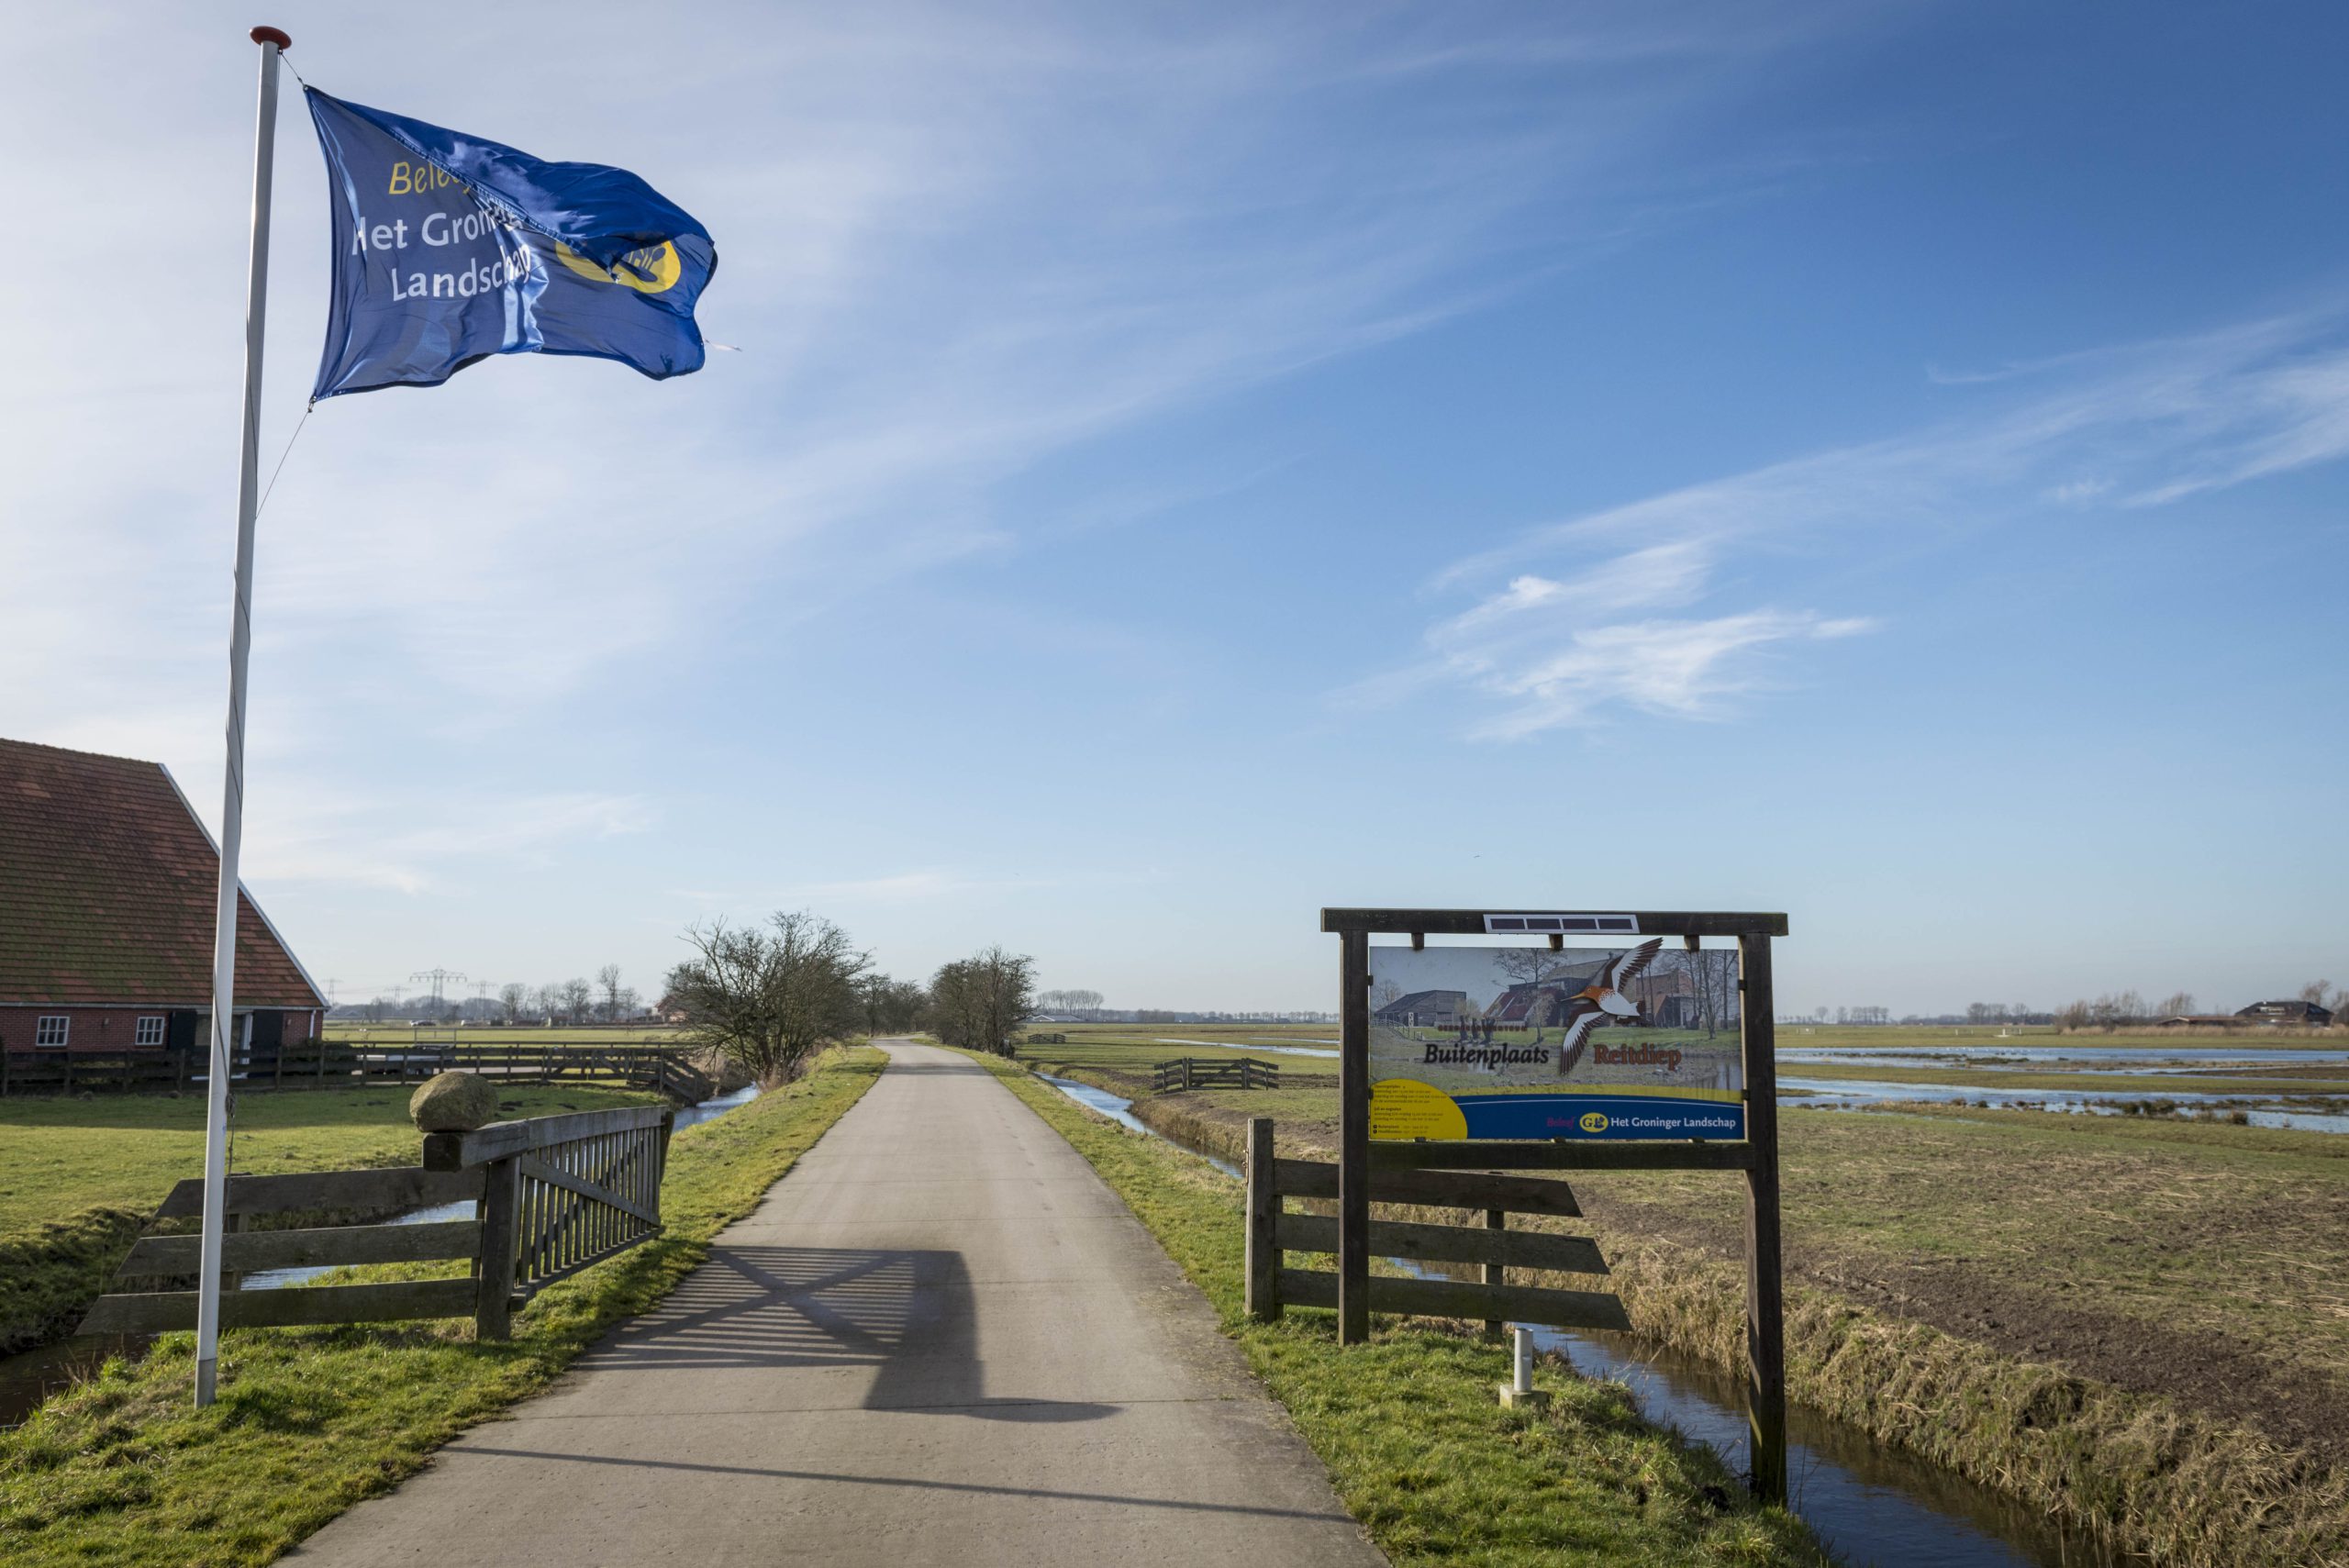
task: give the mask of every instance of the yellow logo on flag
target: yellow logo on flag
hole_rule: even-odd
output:
[[[657,248],[643,248],[625,253],[610,270],[603,267],[556,240],[556,259],[575,274],[597,281],[618,284],[647,294],[659,294],[674,285],[682,275],[682,263],[674,243],[664,242]]]

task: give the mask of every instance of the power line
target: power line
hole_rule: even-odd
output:
[[[408,978],[412,981],[430,981],[430,1000],[436,1009],[444,1004],[444,984],[449,981],[465,981],[470,978],[462,973],[437,967],[429,970],[413,973]]]

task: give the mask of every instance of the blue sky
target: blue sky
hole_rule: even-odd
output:
[[[434,390],[331,400],[310,419],[262,521],[249,771],[249,880],[314,971],[349,997],[440,963],[488,981],[560,979],[612,960],[651,990],[688,921],[807,906],[836,917],[902,974],[997,940],[1121,1006],[1331,1006],[1323,904],[1787,909],[1781,1002],[1932,1010],[2132,988],[2232,1006],[2349,969],[2339,902],[2349,432],[2346,17],[2333,8],[2151,6],[712,6],[655,30],[639,6],[279,6],[299,69],[328,92],[559,156],[629,166],[705,221],[722,257],[700,318],[734,352],[662,385],[592,361],[497,360]],[[0,442],[0,734],[164,760],[209,818],[217,812],[253,66],[246,10],[192,4],[30,17],[0,71],[17,210],[40,214],[46,285],[15,294]],[[300,414],[324,325],[327,217],[315,139],[293,97],[282,116],[264,447],[273,461]]]

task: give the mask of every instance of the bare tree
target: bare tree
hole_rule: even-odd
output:
[[[2191,1016],[2198,1012],[2197,1000],[2193,994],[2181,991],[2170,995],[2160,1003],[2154,1012],[2155,1017],[2165,1018]]]
[[[919,984],[895,980],[877,972],[865,974],[859,982],[858,997],[863,1026],[868,1035],[899,1034],[912,1029],[918,1024],[928,998]]]
[[[603,994],[602,1012],[607,1022],[617,1022],[619,1009],[621,970],[616,963],[607,963],[597,970],[595,982]]]
[[[766,927],[731,927],[722,920],[688,929],[685,938],[696,955],[671,973],[671,995],[700,1042],[715,1048],[765,1083],[787,1078],[812,1051],[855,1029],[862,1018],[859,984],[870,966],[870,955],[853,949],[844,930],[808,911],[775,914]]]
[[[594,991],[586,979],[575,977],[562,983],[559,989],[561,1010],[568,1022],[577,1024],[586,1019]]]
[[[1009,954],[999,947],[992,947],[971,959],[948,963],[938,970],[930,988],[930,1024],[933,1031],[948,1044],[1008,1056],[1012,1053],[1012,1035],[1034,1012],[1030,985],[1034,962],[1027,956]]]
[[[1568,955],[1562,951],[1528,948],[1497,949],[1494,953],[1495,966],[1517,984],[1535,984],[1552,977],[1569,967]]]
[[[528,987],[518,983],[509,983],[500,987],[497,1000],[503,1011],[506,1022],[509,1025],[517,1024],[529,995]]]
[[[2317,980],[2302,986],[2298,993],[2299,1000],[2315,1006],[2321,1006],[2326,1003],[2328,995],[2332,994],[2332,983],[2327,980]]]

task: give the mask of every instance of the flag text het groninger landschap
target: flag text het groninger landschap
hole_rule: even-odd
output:
[[[693,306],[716,268],[715,246],[700,224],[635,175],[606,165],[545,161],[502,145],[306,90],[329,174],[335,253],[330,317],[314,398],[397,385],[434,386],[479,359],[500,353],[540,352],[614,358],[657,380],[700,369],[706,357]]]

